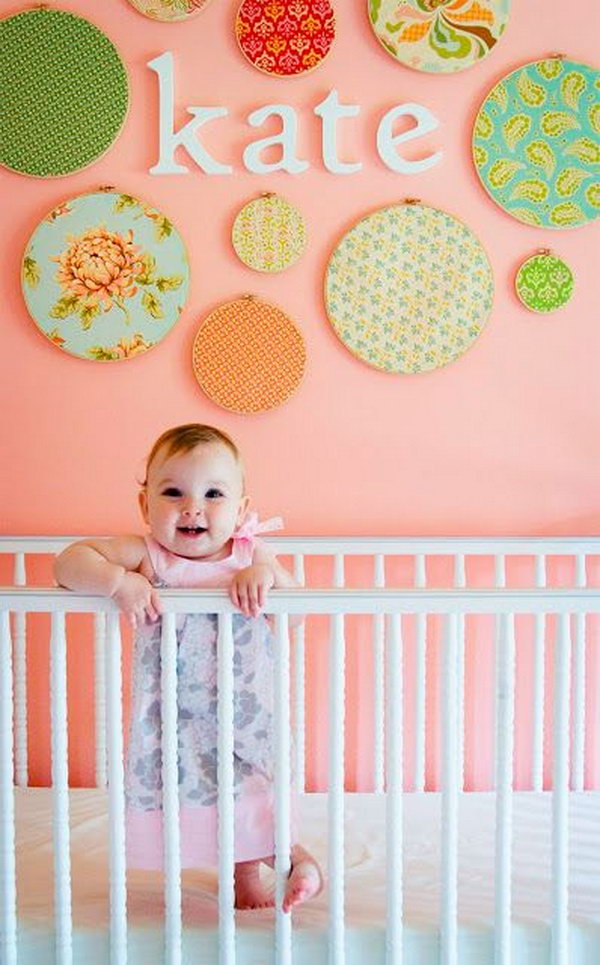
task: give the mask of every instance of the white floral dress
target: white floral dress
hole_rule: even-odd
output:
[[[181,867],[211,866],[217,864],[217,614],[190,614],[177,617],[178,734],[181,844]],[[247,861],[274,854],[274,819],[272,770],[273,644],[270,626],[265,616],[252,619],[233,614],[234,657],[234,707],[235,861]],[[127,855],[130,868],[163,868],[160,644],[161,622],[137,630],[134,646],[131,723],[126,774]],[[151,537],[145,539],[157,587],[226,588],[235,572],[251,564],[257,529],[266,529],[253,516],[234,535],[231,556],[219,561],[187,560],[169,553]]]

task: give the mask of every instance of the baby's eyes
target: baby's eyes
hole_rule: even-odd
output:
[[[223,492],[215,488],[210,488],[206,493],[206,498],[210,499],[214,499],[219,498],[223,496]]]
[[[169,487],[164,490],[162,494],[169,497],[180,497],[182,494],[180,490],[174,487]]]

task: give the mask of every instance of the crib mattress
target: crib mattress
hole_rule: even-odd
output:
[[[349,793],[346,797],[346,962],[350,965],[385,961],[385,800],[379,796]],[[516,965],[550,964],[551,794],[520,791],[514,795],[513,960]],[[79,789],[70,791],[74,962],[103,965],[109,961],[108,907],[107,800],[103,791]],[[441,795],[429,793],[404,796],[404,857],[405,965],[437,965],[440,961],[439,937]],[[54,962],[52,894],[53,888],[51,812],[51,791],[42,788],[16,790],[19,964]],[[491,965],[493,958],[494,875],[494,796],[490,793],[467,793],[459,798],[459,965]],[[570,794],[570,965],[596,965],[600,960],[600,793],[587,792]],[[128,962],[160,965],[163,960],[163,907],[161,875],[153,872],[131,871],[128,875]],[[183,876],[184,962],[217,962],[217,883],[214,871],[186,871]],[[294,962],[327,965],[327,889],[318,897],[294,912]],[[274,912],[267,910],[236,912],[238,962],[242,965],[265,965],[273,960]],[[326,867],[327,832],[326,795],[312,794],[301,797],[299,815],[302,841]]]

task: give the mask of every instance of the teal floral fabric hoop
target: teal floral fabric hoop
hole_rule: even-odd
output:
[[[383,208],[365,217],[349,230],[335,249],[328,264],[325,283],[326,309],[334,331],[349,350],[364,362],[385,371],[399,373],[420,373],[443,366],[461,356],[481,333],[491,309],[493,300],[493,277],[485,251],[468,227],[444,211],[420,204],[405,204]]]
[[[0,144],[0,164],[17,172],[39,177],[66,175],[86,167],[103,155],[116,139],[124,123],[129,103],[128,79],[125,68],[114,45],[96,26],[84,19],[64,11],[51,9],[33,9],[0,21],[0,89],[2,93],[2,136]]]
[[[146,352],[163,339],[177,321],[186,299],[189,285],[189,264],[183,241],[168,218],[148,204],[129,195],[109,190],[78,196],[58,206],[38,225],[27,246],[22,263],[22,289],[29,312],[42,333],[59,348],[77,357],[99,361],[121,361]]]
[[[563,229],[580,226],[599,217],[600,211],[600,71],[584,64],[559,58],[552,58],[527,64],[508,75],[489,92],[476,117],[473,136],[473,154],[475,167],[485,189],[493,200],[511,216],[524,223],[545,228]]]
[[[529,258],[519,267],[515,280],[515,288],[520,301],[530,310],[539,313],[550,313],[563,307],[573,297],[574,279],[570,268],[565,262],[548,252],[541,252]]]
[[[511,0],[389,0],[368,0],[369,16],[372,28],[383,47],[403,65],[423,72],[446,73],[459,71],[476,64],[491,52],[502,35],[508,21]]]

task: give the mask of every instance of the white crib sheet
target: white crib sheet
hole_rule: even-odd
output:
[[[385,851],[384,798],[363,794],[346,795],[347,961],[349,965],[384,962],[385,879],[383,858]],[[513,959],[516,965],[550,964],[550,844],[551,794],[523,792],[514,794],[514,930]],[[74,946],[74,963],[102,965],[109,962],[107,846],[107,799],[102,791],[77,789],[70,792]],[[53,963],[51,794],[48,789],[21,789],[16,792],[19,955],[21,965]],[[440,794],[406,794],[404,798],[405,859],[405,965],[439,965]],[[459,816],[459,965],[491,965],[493,960],[494,877],[493,873],[494,797],[491,793],[461,794]],[[600,960],[600,792],[570,794],[570,965],[596,965]],[[153,965],[163,962],[162,878],[155,873],[135,871],[128,874],[129,962]],[[184,962],[217,962],[217,886],[215,872],[185,872],[183,878]],[[294,962],[327,963],[327,892],[294,912]],[[237,912],[237,944],[239,965],[265,965],[273,960],[273,911]],[[326,867],[326,795],[314,794],[301,798],[300,821],[303,842]]]

